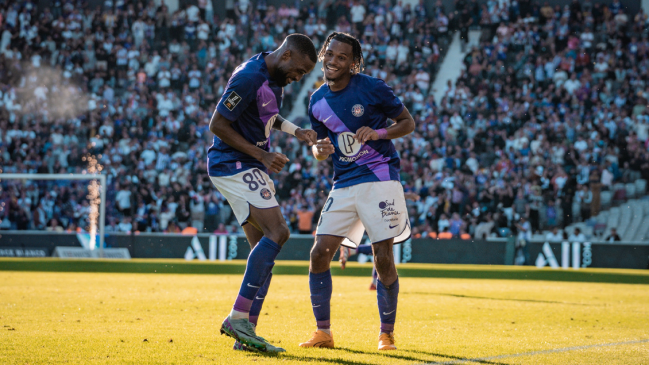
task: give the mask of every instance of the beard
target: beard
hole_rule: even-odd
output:
[[[276,84],[281,87],[285,87],[287,85],[287,81],[286,81],[288,77],[287,75],[287,71],[281,67],[277,67],[276,71],[275,72],[274,78],[273,78]]]
[[[335,81],[334,79],[330,79],[323,75],[323,79],[324,83],[328,85],[328,86],[332,86],[335,85]]]

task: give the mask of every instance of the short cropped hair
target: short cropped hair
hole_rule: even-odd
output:
[[[308,36],[299,33],[295,33],[287,36],[286,41],[289,48],[295,50],[304,55],[308,56],[311,61],[315,63],[317,62],[317,56],[316,52],[315,47],[312,41]]]

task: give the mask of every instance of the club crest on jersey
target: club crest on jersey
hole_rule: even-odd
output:
[[[231,111],[239,104],[242,99],[234,90],[226,99],[223,104],[227,109]]]
[[[356,117],[361,117],[364,113],[364,108],[361,104],[357,104],[352,107],[352,114]]]
[[[260,194],[261,197],[266,200],[270,200],[272,198],[272,194],[269,189],[266,188],[262,188],[264,189],[261,189]]]

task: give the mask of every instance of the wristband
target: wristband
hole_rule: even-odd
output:
[[[288,120],[284,120],[281,125],[280,130],[286,133],[290,134],[294,136],[296,131],[299,127],[295,125],[289,121]]]
[[[377,130],[376,131],[378,135],[379,139],[387,139],[387,130],[384,128]]]

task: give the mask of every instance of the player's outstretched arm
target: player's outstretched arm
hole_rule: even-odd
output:
[[[365,143],[370,140],[389,139],[395,139],[400,138],[411,133],[415,130],[415,123],[413,118],[405,106],[402,112],[394,119],[396,123],[384,129],[374,130],[366,126],[359,128],[356,133],[355,138],[361,143]]]
[[[279,172],[289,160],[286,156],[280,153],[268,152],[261,149],[249,142],[230,126],[232,122],[223,116],[217,111],[215,111],[209,125],[210,131],[220,138],[225,143],[241,152],[251,156],[261,162],[272,172]]]
[[[301,141],[307,142],[309,146],[313,146],[317,141],[317,134],[314,130],[306,129],[302,129],[278,114],[274,123],[273,128],[287,133],[293,135]]]

